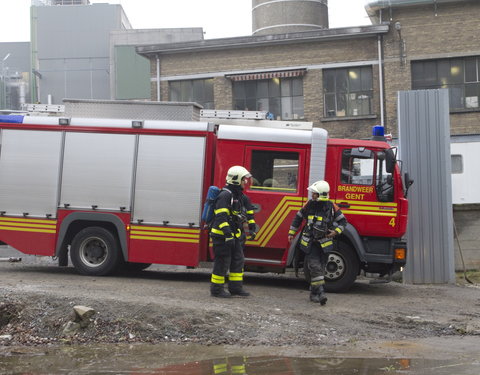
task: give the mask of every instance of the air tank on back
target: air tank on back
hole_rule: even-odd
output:
[[[252,34],[256,36],[261,35],[290,33],[292,32],[313,31],[323,29],[328,29],[328,0],[252,0]]]

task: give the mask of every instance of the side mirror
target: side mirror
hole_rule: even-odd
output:
[[[388,150],[385,150],[386,160],[386,164],[385,165],[387,174],[388,173],[393,173],[394,171],[395,166],[396,162],[396,159],[394,151],[391,149],[386,149]]]
[[[409,174],[407,171],[404,175],[404,181],[405,187],[404,185],[405,191],[405,197],[407,197],[408,193],[408,191],[410,187],[414,182],[414,180],[410,179]]]

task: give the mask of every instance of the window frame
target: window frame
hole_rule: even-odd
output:
[[[303,181],[305,157],[305,149],[289,148],[278,148],[259,146],[246,146],[246,163],[249,167],[249,170],[252,174],[253,178],[255,178],[255,170],[253,167],[253,152],[258,151],[277,153],[294,153],[298,155],[298,166],[297,173],[296,190],[274,189],[266,189],[259,185],[258,188],[252,188],[252,183],[247,187],[246,191],[252,193],[262,193],[286,195],[295,195],[297,196],[301,194]]]
[[[322,70],[323,94],[323,103],[324,107],[323,116],[326,118],[360,117],[373,115],[374,86],[373,67],[369,64],[364,66],[358,66],[324,69]]]
[[[272,113],[277,120],[305,120],[304,94],[303,85],[304,83],[303,76],[299,77],[284,77],[265,79],[238,81],[232,81],[232,103],[234,110],[267,111]],[[285,116],[286,106],[290,110],[289,115]]]
[[[450,112],[475,111],[480,111],[480,56],[476,55],[474,56],[458,57],[424,60],[411,61],[411,84],[412,90],[437,89],[444,88],[448,89],[449,93]],[[447,69],[449,65],[450,69]]]
[[[462,154],[451,154],[451,174],[463,174],[464,172],[464,159]],[[458,159],[459,161],[459,163],[455,163],[454,160],[454,159]],[[459,164],[460,168],[457,168],[457,165]]]
[[[169,101],[180,102],[196,102],[203,106],[206,109],[214,109],[214,78],[205,78],[201,79],[181,80],[174,80],[168,81],[168,95]],[[195,93],[198,87],[194,87],[200,83],[203,87],[202,93],[203,93],[202,97],[195,97]],[[175,99],[172,94],[175,85],[179,85],[179,98]],[[210,90],[211,88],[211,92],[206,92],[205,88],[207,87],[207,83]]]

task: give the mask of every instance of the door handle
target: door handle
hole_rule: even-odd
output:
[[[351,205],[345,202],[341,202],[343,203],[339,203],[338,206],[341,208],[349,208],[350,206]]]

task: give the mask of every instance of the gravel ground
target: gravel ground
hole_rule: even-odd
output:
[[[262,348],[269,348],[270,352],[294,355],[312,355],[320,350],[385,357],[402,354],[437,356],[443,358],[461,353],[480,354],[480,288],[478,284],[436,285],[406,285],[396,282],[385,284],[369,284],[367,280],[359,280],[347,294],[329,294],[326,307],[308,301],[309,293],[303,280],[290,275],[259,274],[247,273],[245,283],[252,296],[247,298],[216,299],[209,296],[209,268],[191,270],[154,266],[134,275],[128,274],[109,277],[94,277],[80,276],[71,267],[59,268],[46,258],[27,257],[20,263],[0,263],[0,347],[102,343],[196,343],[204,345],[225,345],[246,349],[256,353]],[[88,306],[96,311],[87,327],[70,334],[64,334],[63,329],[71,319],[74,305]]]

